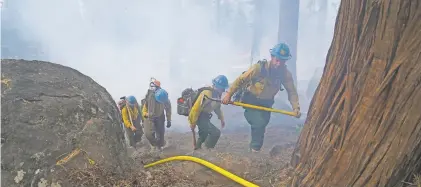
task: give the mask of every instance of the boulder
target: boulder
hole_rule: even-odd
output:
[[[66,178],[68,169],[82,169],[94,165],[98,165],[102,168],[109,169],[123,175],[130,166],[124,138],[124,132],[120,124],[120,116],[117,106],[106,89],[87,76],[74,69],[57,64],[39,61],[11,60],[2,60],[1,65],[2,87],[1,100],[1,186],[70,186],[59,179]]]

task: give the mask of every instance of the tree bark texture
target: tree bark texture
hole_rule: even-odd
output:
[[[404,181],[410,181],[415,173],[419,173],[421,169],[421,0],[342,0],[338,13],[333,40],[326,59],[326,64],[321,81],[313,98],[304,128],[299,138],[291,163],[295,168],[291,186],[372,187],[405,186]]]

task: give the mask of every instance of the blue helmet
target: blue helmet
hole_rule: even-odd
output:
[[[127,98],[128,104],[132,106],[136,104],[137,102],[136,98],[133,96],[128,96]]]
[[[212,80],[213,85],[217,88],[220,89],[224,89],[224,90],[228,88],[229,86],[227,77],[223,75],[218,75],[217,77]]]
[[[155,100],[160,103],[164,103],[168,101],[168,94],[165,90],[161,88],[161,89],[156,90],[155,93]]]
[[[280,60],[287,60],[291,59],[292,56],[291,55],[290,50],[287,44],[283,43],[280,43],[276,45],[271,49],[270,50],[270,54],[276,58]]]

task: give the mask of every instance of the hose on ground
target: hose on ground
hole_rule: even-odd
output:
[[[197,163],[198,163],[207,167],[236,182],[246,187],[259,187],[259,186],[239,177],[232,173],[222,168],[202,159],[196,157],[190,156],[173,156],[175,157],[170,157],[145,165],[144,168],[148,168],[154,166],[167,162],[174,161],[191,161]]]

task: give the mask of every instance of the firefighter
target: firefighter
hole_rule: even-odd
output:
[[[235,93],[241,89],[245,90],[241,97],[242,102],[255,105],[271,108],[274,103],[274,98],[281,88],[282,84],[288,93],[288,98],[298,119],[301,115],[300,110],[299,99],[292,75],[287,68],[285,62],[291,58],[290,49],[285,43],[279,43],[270,50],[271,57],[271,61],[262,60],[255,64],[249,69],[237,78],[231,85],[222,101],[223,104],[229,104],[234,93]],[[259,152],[263,144],[265,131],[266,127],[270,120],[270,112],[253,109],[245,108],[244,115],[247,121],[251,126],[251,135],[250,150],[253,152]]]
[[[134,96],[128,96],[124,101],[124,105],[121,109],[121,112],[124,125],[129,139],[130,145],[131,146],[135,148],[136,147],[136,143],[141,141],[141,138],[143,134],[143,131],[141,125],[141,113],[140,108],[136,99]]]
[[[160,87],[160,81],[154,81],[150,83],[152,84],[151,89],[149,89],[143,104],[142,111],[143,120],[145,135],[154,150],[159,151],[165,146],[166,142],[164,138],[165,132],[165,127],[170,128],[171,126],[171,104],[168,98],[168,94],[165,90]]]
[[[213,79],[212,83],[213,83],[212,87],[205,89],[199,93],[197,99],[194,103],[189,114],[188,119],[191,128],[194,132],[195,127],[197,126],[199,130],[198,132],[199,136],[196,142],[195,149],[201,149],[202,144],[205,143],[206,148],[210,149],[214,148],[220,138],[221,132],[216,126],[212,124],[210,120],[212,116],[212,111],[216,114],[221,123],[221,128],[224,128],[225,124],[224,117],[223,113],[221,109],[221,103],[219,102],[210,100],[210,98],[220,100],[222,94],[228,87],[228,80],[225,75],[220,75]]]

